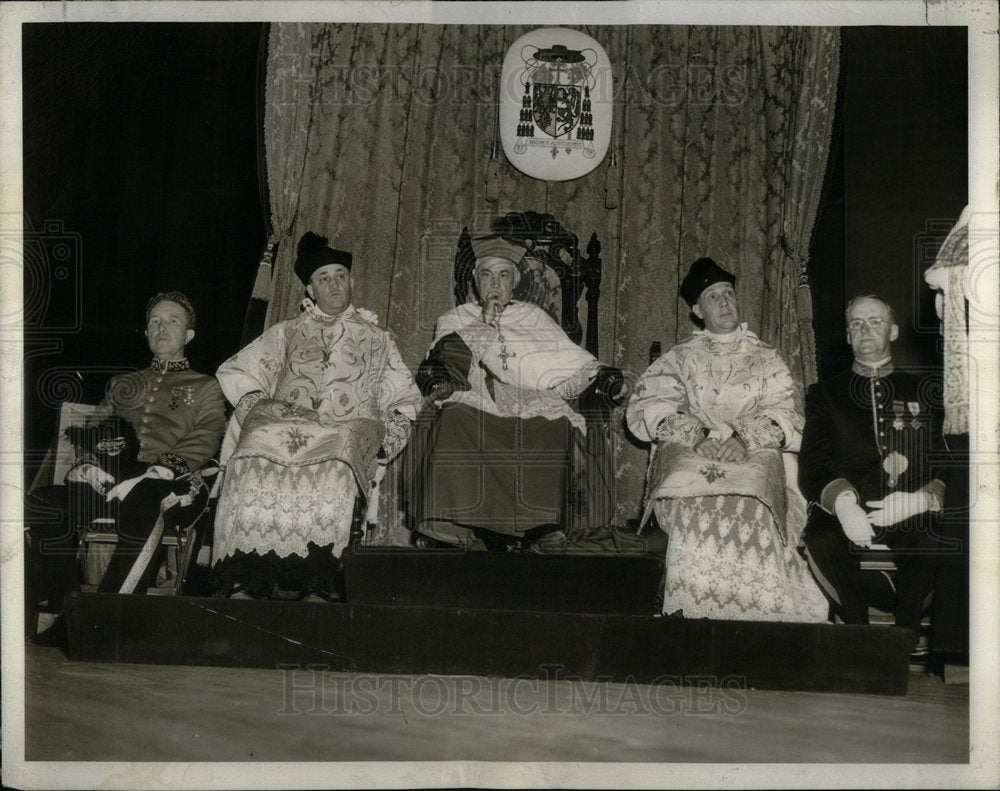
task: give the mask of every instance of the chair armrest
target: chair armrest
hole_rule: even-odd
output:
[[[578,397],[577,403],[578,411],[589,420],[595,419],[605,423],[609,419],[611,410],[625,402],[627,396],[624,375],[621,370],[611,366],[602,366],[594,379]]]

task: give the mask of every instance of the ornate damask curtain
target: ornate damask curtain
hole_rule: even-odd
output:
[[[452,262],[462,226],[482,231],[497,214],[528,209],[551,213],[585,242],[595,231],[602,244],[604,271],[599,316],[600,358],[622,368],[633,380],[647,367],[650,343],[658,340],[665,350],[691,332],[687,306],[678,297],[678,284],[693,259],[707,254],[735,273],[744,317],[755,332],[779,348],[804,386],[815,380],[812,327],[799,323],[798,278],[808,249],[827,158],[836,93],[839,35],[835,28],[594,26],[585,30],[605,47],[618,73],[615,119],[620,197],[616,210],[603,207],[607,162],[587,176],[568,182],[541,182],[525,176],[502,160],[498,201],[486,203],[484,174],[494,135],[497,77],[507,46],[528,29],[516,26],[273,24],[270,41],[265,119],[268,163],[276,229],[289,231],[290,241],[278,247],[267,324],[296,315],[303,290],[292,272],[295,242],[307,229],[326,234],[334,245],[354,252],[355,304],[374,310],[393,332],[406,362],[415,370],[431,339],[435,318],[452,305]],[[626,435],[618,415],[614,440],[617,463],[616,522],[623,523],[640,512],[647,452]],[[383,485],[381,540],[402,539],[394,471]]]

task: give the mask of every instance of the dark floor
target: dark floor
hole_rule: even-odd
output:
[[[70,662],[58,649],[28,646],[25,658],[25,756],[28,761],[379,761],[739,762],[966,763],[969,759],[969,687],[945,685],[939,677],[913,672],[906,697],[766,691],[464,677],[367,675],[308,671]]]

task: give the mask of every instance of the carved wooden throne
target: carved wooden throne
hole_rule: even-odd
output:
[[[528,251],[518,266],[522,275],[512,294],[515,299],[532,303],[547,311],[577,345],[585,338],[584,349],[598,357],[598,304],[602,272],[601,247],[596,235],[592,233],[585,255],[581,254],[577,236],[563,227],[552,215],[526,211],[509,213],[492,221],[490,232],[524,246]],[[574,533],[584,533],[596,524],[607,525],[611,516],[610,500],[602,504],[601,512],[588,513],[583,490],[612,492],[613,460],[608,443],[613,408],[622,404],[627,396],[622,372],[610,366],[603,366],[589,388],[568,403],[587,419],[586,449],[587,461],[577,460],[576,494],[572,497],[577,523]],[[466,226],[459,239],[454,270],[454,294],[457,305],[479,300],[472,274],[476,261],[469,230]],[[586,332],[582,326],[578,307],[581,296],[587,300]]]

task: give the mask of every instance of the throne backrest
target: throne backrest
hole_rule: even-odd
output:
[[[596,299],[599,294],[600,266],[599,244],[593,236],[586,257],[581,255],[577,236],[564,228],[552,215],[528,211],[510,213],[493,221],[489,232],[524,246],[527,251],[519,266],[521,277],[513,293],[513,298],[538,305],[552,316],[574,342],[580,343],[583,335],[578,306],[584,287],[588,290],[588,302],[594,308],[589,311],[587,347],[596,356]],[[459,240],[454,272],[454,292],[456,304],[478,301],[473,275],[475,260],[469,229],[465,227]]]

